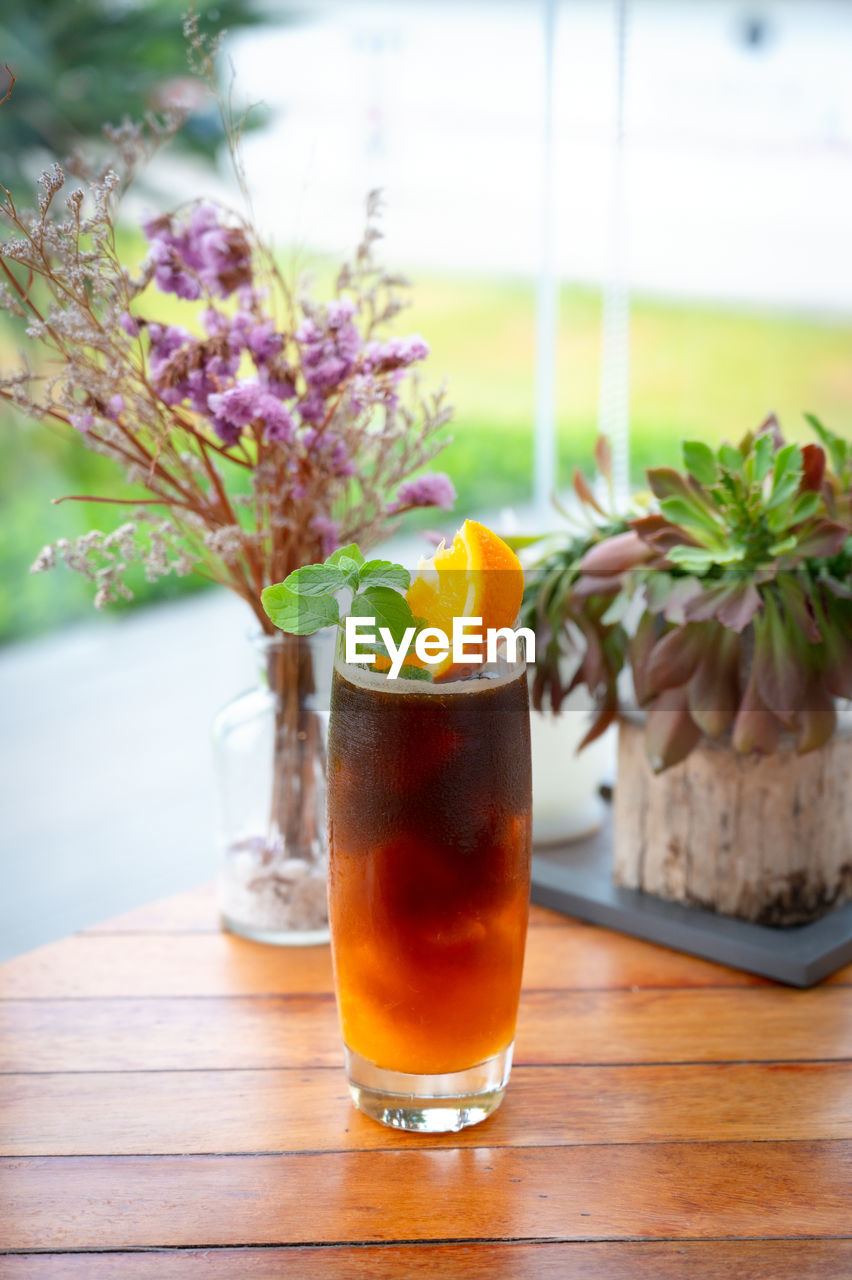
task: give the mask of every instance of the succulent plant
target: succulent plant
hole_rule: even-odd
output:
[[[716,739],[728,734],[737,752],[773,752],[785,732],[794,735],[798,752],[813,750],[831,738],[837,723],[836,700],[852,698],[852,445],[807,416],[819,443],[787,444],[773,416],[735,447],[724,443],[717,451],[700,441],[683,442],[684,471],[660,467],[646,472],[651,493],[645,508],[620,522],[615,517],[551,552],[526,599],[526,623],[537,628],[543,661],[537,664],[534,700],[539,707],[548,696],[556,710],[565,692],[559,663],[580,635],[579,662],[570,687],[585,683],[598,701],[589,741],[617,715],[619,676],[625,665],[631,668],[636,701],[646,712],[646,744],[652,767],[658,772],[684,759],[703,736]],[[586,482],[574,486],[585,507],[593,495]]]

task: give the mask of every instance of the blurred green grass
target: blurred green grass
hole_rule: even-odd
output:
[[[631,431],[633,480],[639,483],[645,466],[678,461],[678,442],[683,436],[711,441],[736,439],[774,409],[791,438],[804,438],[803,410],[813,411],[837,432],[852,435],[852,321],[638,298],[631,307]],[[452,441],[434,464],[452,474],[458,493],[457,512],[467,513],[529,501],[531,491],[536,299],[530,281],[434,276],[416,279],[415,305],[400,318],[399,331],[420,331],[432,345],[426,384],[446,378],[456,417],[447,432]],[[78,441],[39,423],[28,423],[7,411],[0,421],[3,463],[0,473],[0,641],[31,635],[89,613],[92,595],[90,585],[64,569],[33,577],[27,570],[43,544],[62,536],[74,537],[92,527],[110,529],[127,517],[122,508],[73,503],[52,506],[49,499],[69,493],[115,493],[117,476],[109,462],[81,448]],[[560,484],[567,485],[574,465],[589,470],[596,429],[600,351],[601,298],[597,290],[567,287],[561,292],[558,358],[558,435]],[[140,575],[130,579],[139,604],[202,588],[194,578],[146,584]],[[157,318],[175,319],[182,304],[167,299]],[[12,339],[0,331],[0,353],[6,365]],[[128,261],[141,257],[141,243],[128,239]]]

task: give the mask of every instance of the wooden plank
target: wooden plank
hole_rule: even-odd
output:
[[[500,1111],[488,1122],[454,1135],[408,1137],[375,1125],[352,1107],[341,1069],[16,1075],[0,1076],[0,1156],[229,1153],[369,1150],[402,1147],[517,1146],[693,1141],[852,1139],[852,1063],[834,1064],[732,1064],[614,1067],[522,1067],[514,1069],[511,1085]]]
[[[219,932],[127,935],[78,934],[15,958],[0,966],[0,998],[42,998],[245,995],[332,993],[333,987],[330,947],[269,947]]]
[[[756,988],[566,992],[528,992],[521,1001],[516,1048],[517,1064],[837,1060],[852,1057],[852,987],[826,987],[804,992],[763,986]],[[326,996],[217,998],[0,1001],[0,1071],[14,1072],[131,1069],[200,1069],[335,1066],[342,1060],[334,1001]]]
[[[184,892],[170,896],[129,911],[85,930],[85,934],[98,934],[214,932],[219,930],[219,916],[215,883],[211,882]],[[568,923],[568,917],[532,903],[530,910],[530,925],[545,927],[556,926],[563,927]]]
[[[531,902],[529,913],[529,924],[531,928],[548,927],[566,927],[583,924],[573,918],[551,909]]]
[[[835,1280],[852,1274],[852,1240],[760,1240],[756,1241],[700,1241],[377,1246],[322,1248],[304,1247],[106,1254],[35,1254],[0,1257],[0,1277],[5,1280],[160,1280],[275,1280],[296,1276],[301,1280],[417,1280],[421,1277],[445,1280],[595,1280],[727,1280]]]
[[[767,1143],[432,1150],[401,1150],[285,1156],[57,1158],[0,1162],[0,1201],[5,1207],[5,1247],[20,1250],[301,1243],[340,1243],[419,1240],[700,1238],[772,1236],[817,1237],[848,1233],[852,1175],[852,1143]]]
[[[121,914],[85,930],[87,934],[113,933],[117,934],[159,932],[214,932],[220,929],[216,882],[210,882],[144,905]]]
[[[59,941],[13,959],[0,966],[0,998],[56,998],[67,997],[257,995],[332,992],[332,973],[329,947],[269,947],[217,932],[204,934],[80,935]],[[523,985],[528,989],[586,989],[632,987],[750,986],[767,985],[765,980],[593,926],[583,925],[570,928],[538,928],[529,930]]]

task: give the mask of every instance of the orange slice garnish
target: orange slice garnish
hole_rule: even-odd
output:
[[[485,526],[473,520],[466,520],[449,547],[442,543],[430,559],[421,560],[417,574],[407,592],[406,597],[414,615],[423,619],[432,627],[440,628],[452,639],[453,617],[481,617],[483,635],[490,628],[513,627],[519,611],[524,589],[524,573],[517,556],[501,538]],[[428,669],[436,679],[446,675],[453,666],[451,654],[443,662],[428,664]],[[426,666],[412,652],[405,660],[411,665]]]

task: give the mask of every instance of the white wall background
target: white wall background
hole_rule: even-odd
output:
[[[409,264],[504,273],[533,272],[538,252],[543,51],[542,5],[535,0],[432,0],[362,3],[312,4],[304,22],[244,34],[230,45],[240,87],[273,108],[271,127],[247,140],[248,171],[262,221],[282,239],[339,251],[357,234],[363,193],[369,185],[384,185],[388,198],[388,254]],[[626,199],[629,275],[634,290],[842,311],[852,310],[852,262],[847,233],[852,198],[852,6],[846,0],[628,0]],[[607,217],[615,107],[615,0],[560,0],[555,57],[557,265],[563,278],[596,282],[606,274],[610,249]]]

